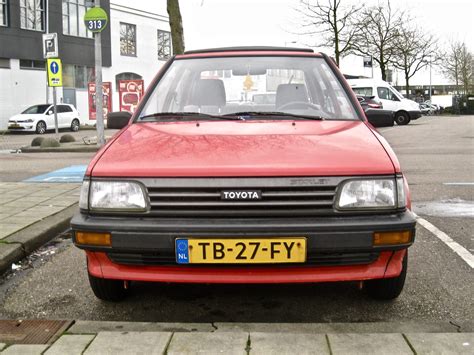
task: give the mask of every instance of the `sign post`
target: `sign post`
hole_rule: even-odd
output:
[[[62,87],[62,64],[60,59],[54,58],[55,59],[48,58],[47,61],[48,86],[53,88],[53,107],[54,113],[55,129],[56,139],[59,140],[58,126],[57,109],[57,100],[56,87]]]
[[[47,33],[42,35],[43,54],[43,58],[45,59],[52,58],[57,58],[59,57],[58,48],[58,38],[57,33]],[[49,96],[49,87],[50,86],[46,85],[46,103],[50,103]],[[48,75],[46,72],[46,81],[48,81]],[[48,24],[46,28],[48,32]]]
[[[101,146],[105,144],[104,129],[103,104],[102,83],[102,64],[101,41],[101,31],[106,27],[108,20],[107,13],[100,6],[100,0],[95,0],[95,6],[87,11],[84,17],[85,24],[88,30],[94,33],[95,47],[95,78],[96,94],[95,98],[96,102],[96,124],[98,141],[98,145]]]

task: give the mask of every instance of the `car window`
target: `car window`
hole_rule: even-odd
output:
[[[371,87],[360,87],[354,88],[354,87],[352,88],[356,95],[365,96],[373,96],[373,88]]]
[[[59,107],[58,112],[61,113],[65,113],[72,112],[72,110],[69,106],[65,105],[59,105]]]
[[[44,114],[46,111],[50,106],[51,105],[34,105],[36,106],[32,106],[23,111],[22,114]]]
[[[391,94],[389,89],[386,87],[377,87],[377,93],[379,98],[382,99],[387,100],[391,100],[391,98],[392,94]]]
[[[196,112],[217,115],[222,115],[243,112],[278,112],[319,116],[330,119],[345,119],[355,120],[359,119],[351,102],[338,79],[322,57],[308,57],[260,56],[250,57],[239,56],[235,57],[197,58],[176,59],[152,92],[139,117],[166,112]]]

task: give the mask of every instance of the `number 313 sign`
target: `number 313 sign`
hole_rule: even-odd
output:
[[[99,7],[93,7],[87,11],[84,17],[84,21],[86,26],[89,31],[94,32],[100,32],[106,27],[108,20],[107,14],[105,10]]]

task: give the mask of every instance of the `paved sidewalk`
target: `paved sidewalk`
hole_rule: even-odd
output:
[[[14,260],[18,260],[57,235],[57,233],[64,231],[79,199],[80,184],[74,183],[32,183],[0,182],[0,272],[5,270]]]
[[[300,332],[286,332],[283,324],[262,325],[263,332],[258,330],[259,324],[252,325],[256,330],[252,331],[236,330],[231,326],[224,327],[224,331],[197,324],[163,324],[157,323],[137,324],[126,322],[96,322],[78,321],[52,344],[17,344],[8,346],[0,343],[1,354],[44,354],[48,355],[65,354],[115,354],[269,354],[288,355],[299,354],[448,354],[474,354],[474,333],[434,333],[414,330],[406,333],[370,333],[358,332],[358,324],[349,325],[354,332],[348,333],[331,331],[331,324],[306,324],[306,329],[312,328],[327,331],[323,332],[317,330]]]

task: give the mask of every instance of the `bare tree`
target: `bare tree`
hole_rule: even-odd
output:
[[[180,11],[179,2],[178,0],[167,0],[167,11],[169,16],[169,20],[171,31],[172,42],[173,50],[173,54],[180,54],[184,53],[185,48],[184,41],[184,36],[183,32],[182,19]]]
[[[399,29],[398,27],[398,35],[396,38],[394,47],[395,51],[391,59],[391,64],[396,68],[403,71],[405,80],[406,93],[409,94],[409,80],[420,70],[436,62],[439,57],[437,51],[437,42],[434,36],[423,32],[420,28],[414,27],[408,27],[408,25],[403,23]]]
[[[464,42],[461,47],[459,60],[460,62],[460,82],[462,83],[464,96],[465,95],[469,94],[472,88],[474,76],[473,69],[474,71],[473,62],[473,58],[472,54],[468,49]]]
[[[461,54],[464,44],[461,42],[452,40],[449,44],[447,51],[443,55],[444,59],[442,62],[442,70],[444,74],[448,79],[455,83],[456,87],[456,93],[459,94],[459,85],[461,69]]]
[[[388,65],[396,53],[396,45],[399,34],[398,30],[404,22],[408,21],[406,13],[398,10],[393,10],[389,0],[386,6],[379,4],[375,6],[363,9],[359,15],[360,19],[355,26],[355,34],[352,45],[352,49],[355,54],[360,54],[366,56],[371,56],[380,68],[383,81],[387,79],[387,73]]]
[[[352,47],[352,42],[355,32],[354,26],[352,24],[353,20],[362,7],[361,5],[355,5],[345,6],[341,5],[341,0],[301,0],[300,5],[296,10],[301,14],[302,20],[302,35],[317,35],[322,37],[321,41],[314,44],[317,46],[334,48],[335,61],[339,65],[340,59],[345,55],[349,53]]]

